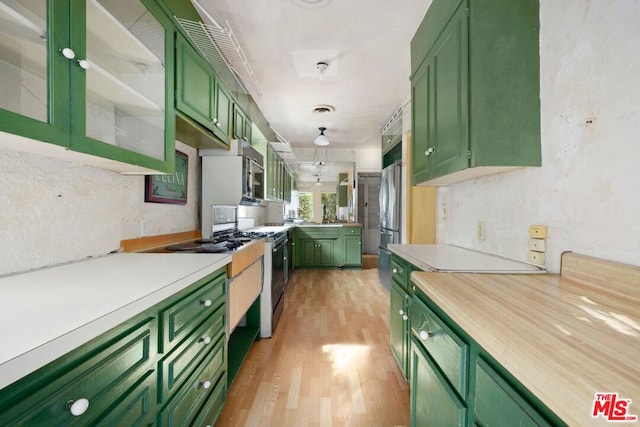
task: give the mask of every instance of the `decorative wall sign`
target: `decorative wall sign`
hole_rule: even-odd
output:
[[[175,163],[175,172],[171,175],[147,175],[145,178],[145,202],[149,202],[175,204],[187,204],[188,155],[176,150]]]

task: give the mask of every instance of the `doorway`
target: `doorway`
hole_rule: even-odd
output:
[[[379,226],[379,196],[381,176],[380,172],[372,173],[364,173],[358,173],[357,210],[357,220],[363,227],[362,238],[363,236],[363,254],[377,254],[380,241]]]

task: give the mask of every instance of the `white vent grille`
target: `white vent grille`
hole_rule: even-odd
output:
[[[204,22],[197,22],[176,17],[177,21],[197,48],[218,73],[230,90],[247,94],[257,97],[262,95],[257,79],[228,22],[226,22],[226,28],[217,23],[210,15],[196,0],[191,1]]]

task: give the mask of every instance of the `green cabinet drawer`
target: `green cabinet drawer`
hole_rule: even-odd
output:
[[[193,330],[203,319],[225,303],[225,294],[226,276],[223,270],[219,270],[213,278],[209,277],[199,281],[202,285],[194,291],[189,291],[185,294],[181,294],[172,301],[165,309],[160,312],[160,333],[159,352],[163,353],[168,351],[185,337],[191,334]]]
[[[466,426],[467,409],[461,400],[451,388],[446,380],[424,351],[421,344],[416,338],[412,336],[411,355],[411,388],[410,392],[411,406],[411,427],[418,427],[433,426],[460,427]]]
[[[463,399],[467,397],[467,384],[469,349],[468,345],[442,322],[420,299],[418,295],[414,295],[411,308],[411,332],[415,338],[425,349],[435,362],[446,378]]]
[[[321,239],[334,238],[339,238],[341,233],[341,227],[300,227],[296,229],[296,237],[299,238]]]
[[[220,379],[209,396],[207,397],[197,418],[192,425],[196,426],[214,426],[216,421],[222,411],[226,399],[227,383],[227,376],[225,372]]]
[[[476,424],[480,426],[502,427],[519,426],[525,427],[530,426],[550,426],[547,422],[496,372],[483,360],[478,358],[476,366],[475,419]]]
[[[46,366],[4,390],[0,404],[0,425],[57,426],[78,423],[96,426],[100,421],[112,416],[122,419],[147,420],[149,414],[155,410],[155,375],[150,375],[153,371],[157,322],[155,317],[143,316],[96,339],[80,349]],[[69,403],[87,398],[89,405],[85,412],[76,417],[68,409]]]
[[[394,280],[406,290],[408,290],[409,275],[410,273],[409,269],[406,263],[400,258],[392,254],[391,263],[391,276],[393,280]]]
[[[95,425],[100,426],[125,426],[138,427],[149,426],[153,421],[155,417],[155,403],[156,377],[155,371],[149,371],[128,394],[120,399],[114,408],[110,409],[104,418]]]
[[[362,227],[358,226],[343,226],[343,235],[346,236],[358,235],[358,236],[362,235]]]
[[[193,425],[192,422],[200,413],[205,403],[211,394],[218,392],[220,387],[225,387],[226,383],[226,376],[224,375],[225,359],[225,340],[224,336],[208,354],[195,372],[189,377],[185,383],[159,413],[158,418],[158,423],[160,427],[164,427],[182,425]]]
[[[158,380],[159,390],[158,403],[166,402],[172,393],[174,393],[199,364],[206,355],[212,346],[220,346],[225,338],[224,320],[225,316],[225,307],[222,306],[211,316],[205,319],[205,321],[189,335],[189,339],[183,341],[180,345],[176,347],[165,357],[159,362],[158,371]]]

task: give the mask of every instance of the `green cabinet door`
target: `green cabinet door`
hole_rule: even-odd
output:
[[[224,88],[218,80],[216,83],[215,106],[214,123],[216,127],[216,135],[224,142],[228,144],[231,124],[231,110],[232,106],[231,99]]]
[[[470,1],[466,0],[434,0],[411,42],[412,134],[413,184],[446,185],[474,177],[506,171],[514,167],[541,165],[540,134],[539,65],[539,1],[506,2],[495,0]]]
[[[316,265],[325,267],[334,265],[334,239],[322,239],[317,241]]]
[[[302,239],[299,245],[301,249],[301,255],[300,260],[301,266],[314,266],[316,263],[316,254],[317,244],[315,240],[311,239]]]
[[[413,164],[412,181],[415,184],[464,169],[470,165],[467,154],[469,150],[468,133],[468,17],[463,3],[457,10],[438,38],[434,46],[412,81],[412,114],[414,126],[412,153]]]
[[[466,425],[466,408],[450,388],[443,377],[423,349],[419,342],[412,338],[411,349],[411,385],[410,390],[411,420],[411,427],[433,426],[461,427]]]
[[[362,243],[361,236],[353,236],[345,235],[344,240],[345,253],[344,256],[344,262],[345,266],[355,266],[362,267]]]
[[[233,129],[232,134],[234,139],[245,140],[243,141],[250,142],[251,140],[251,121],[241,108],[236,104],[234,104],[233,111]]]
[[[215,83],[211,68],[190,45],[187,40],[178,34],[176,38],[176,105],[177,109],[208,129],[212,130],[214,126],[213,119],[213,103],[215,91]]]
[[[529,427],[551,425],[531,406],[495,371],[483,360],[479,358],[476,365],[475,417],[476,424],[480,426],[503,427],[516,426]]]
[[[37,140],[70,148],[68,156],[76,161],[80,158],[93,165],[124,172],[170,172],[174,169],[175,149],[175,121],[173,107],[174,95],[172,73],[166,73],[165,67],[173,67],[173,27],[169,18],[150,2],[134,0],[125,9],[105,0],[74,0],[26,3],[2,0],[0,4],[10,22],[0,30],[0,85],[5,100],[0,102],[0,131],[27,137],[19,143],[30,146],[30,151],[38,152]],[[83,157],[73,156],[72,152],[89,154]],[[17,97],[5,96],[16,91]],[[112,161],[96,161],[96,157]]]
[[[408,322],[409,317],[408,312],[408,294],[392,280],[390,294],[390,318],[389,322],[390,338],[390,343],[391,351],[406,381],[407,378],[408,356],[408,344],[407,340]]]

